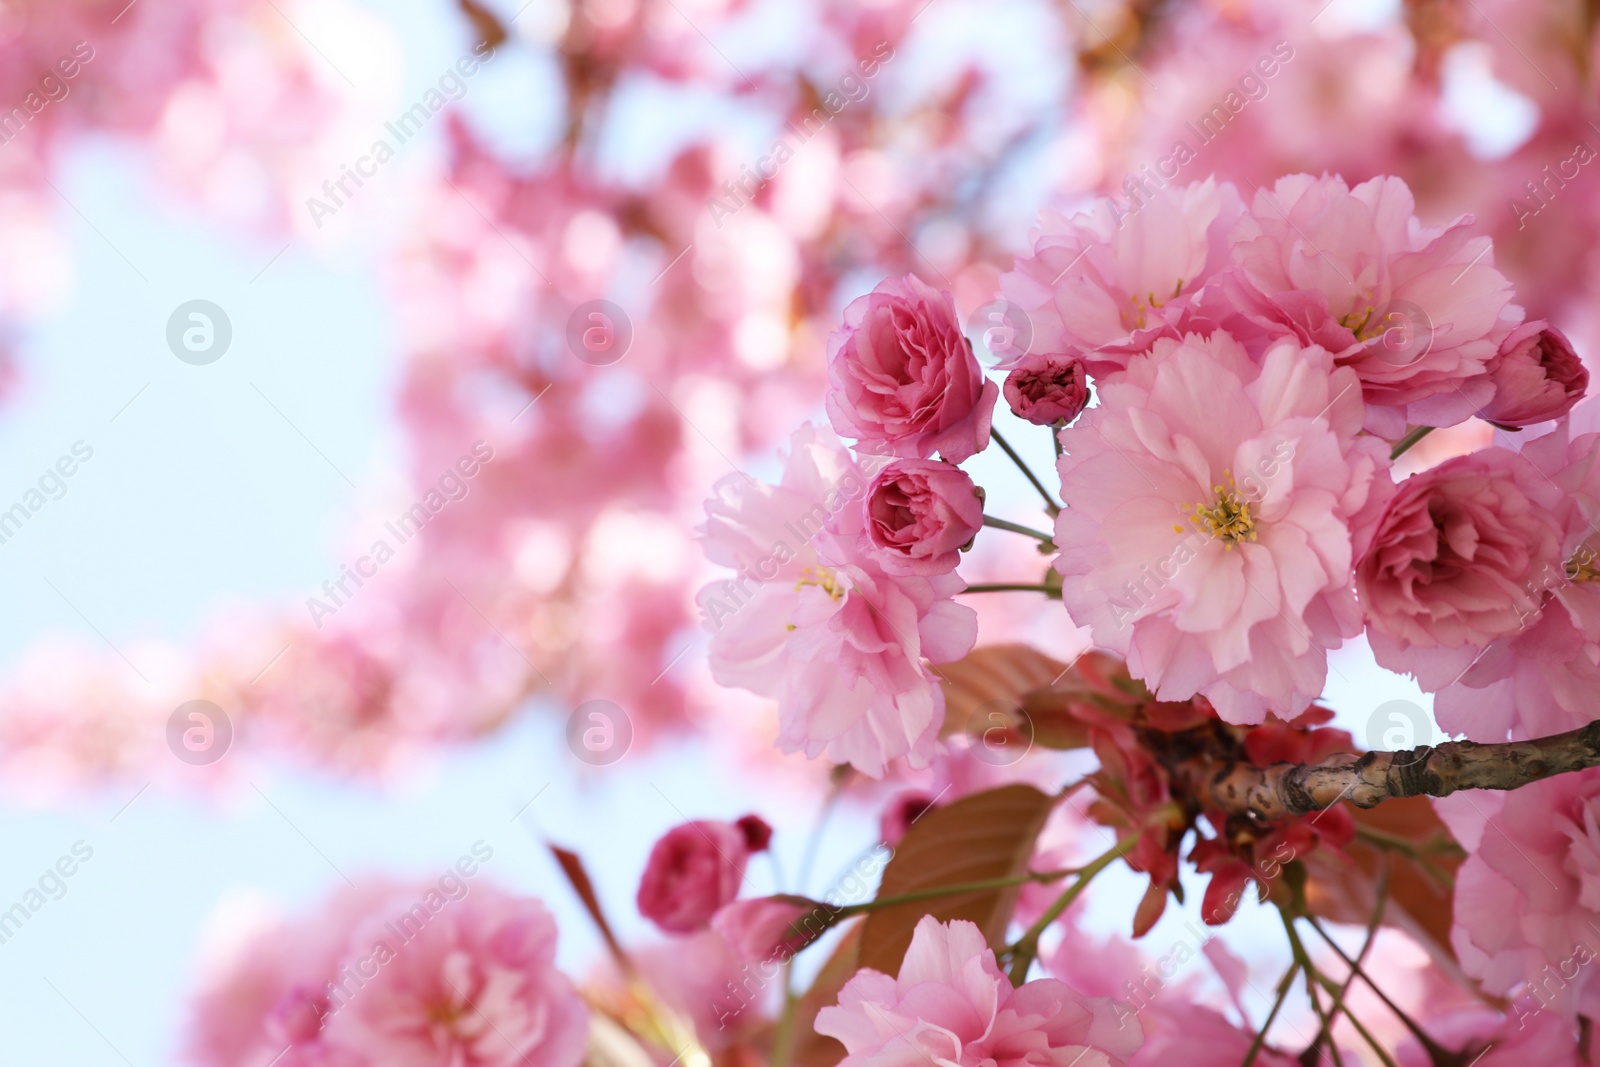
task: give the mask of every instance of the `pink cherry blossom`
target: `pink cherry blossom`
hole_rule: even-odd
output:
[[[1071,422],[1087,405],[1090,397],[1087,373],[1083,361],[1075,357],[1033,353],[1023,358],[1007,377],[1002,391],[1013,412],[1026,421],[1040,425],[1050,425],[1060,421]]]
[[[848,1053],[840,1067],[911,1067],[931,1061],[963,1067],[1025,1067],[1045,1063],[1057,1067],[1123,1067],[1144,1039],[1138,1026],[1121,1022],[1132,1014],[1109,998],[1085,998],[1057,979],[1038,979],[1013,988],[975,924],[959,920],[943,924],[927,915],[919,921],[897,977],[869,969],[860,970],[840,992],[838,1005],[824,1008],[817,1016],[816,1031],[843,1043]]]
[[[1524,323],[1507,336],[1489,370],[1495,391],[1492,399],[1477,413],[1480,418],[1505,426],[1525,426],[1557,418],[1567,413],[1583,397],[1588,385],[1589,375],[1567,337],[1541,319]]]
[[[1234,188],[1209,179],[1183,187],[1166,187],[1123,207],[1103,197],[1085,212],[1069,216],[1047,208],[1030,237],[1031,252],[1000,280],[1005,297],[1027,313],[1032,330],[1031,352],[1079,354],[1097,375],[1122,368],[1130,353],[1141,351],[1157,336],[1167,333],[1190,297],[1228,265],[1228,240],[1241,208]]]
[[[857,438],[862,450],[915,458],[937,454],[951,462],[961,462],[987,446],[998,386],[984,380],[980,366],[960,328],[953,300],[911,274],[902,279],[889,279],[845,308],[844,324],[831,340],[829,354],[830,389],[825,400],[831,422],[839,433]]]
[[[1591,1036],[1586,1048],[1575,1020],[1562,1014],[1544,1010],[1535,997],[1524,996],[1512,1001],[1509,1012],[1504,1014],[1487,1008],[1475,1007],[1421,1020],[1421,1025],[1433,1040],[1448,1049],[1463,1051],[1472,1067],[1527,1067],[1530,1063],[1546,1067],[1583,1067],[1592,1062],[1597,1043]],[[1433,1067],[1435,1060],[1416,1038],[1408,1034],[1395,1051],[1395,1059],[1399,1067]]]
[[[1364,412],[1354,371],[1334,367],[1328,353],[1283,339],[1255,363],[1234,339],[1220,331],[1209,338],[1161,339],[1119,377],[1101,384],[1100,403],[1060,435],[1066,453],[1059,462],[1066,507],[1055,523],[1063,601],[1077,622],[1090,626],[1095,643],[1125,655],[1133,675],[1147,681],[1162,700],[1183,700],[1201,692],[1230,723],[1260,723],[1268,710],[1295,717],[1322,691],[1327,652],[1361,629],[1350,571],[1388,486],[1386,448],[1376,439],[1358,436]]]
[[[791,896],[770,896],[732,902],[720,910],[712,919],[712,928],[720,934],[739,958],[751,963],[788,960],[818,937],[832,922],[832,910],[825,904],[804,898]]]
[[[1542,1009],[1564,1015],[1600,1016],[1600,982],[1594,962],[1600,955],[1600,770],[1591,769],[1549,777],[1509,792],[1464,791],[1434,802],[1435,808],[1468,855],[1456,876],[1451,942],[1465,972],[1482,983],[1485,992],[1502,996],[1521,994],[1535,998]]]
[[[1521,590],[1534,604],[1515,631],[1492,642],[1460,677],[1437,693],[1434,708],[1441,727],[1483,741],[1544,736],[1576,728],[1595,718],[1594,695],[1600,685],[1600,567],[1595,566],[1600,539],[1595,524],[1600,518],[1600,432],[1595,432],[1600,403],[1589,401],[1579,406],[1554,432],[1523,444],[1521,455],[1549,481],[1559,498],[1550,515],[1560,526],[1559,558],[1546,560],[1542,569],[1529,576]]]
[[[1424,228],[1414,216],[1414,200],[1405,182],[1395,177],[1375,178],[1350,189],[1340,177],[1299,174],[1280,178],[1270,190],[1259,190],[1236,232],[1234,296],[1249,315],[1293,332],[1303,343],[1320,345],[1359,374],[1368,408],[1369,429],[1397,438],[1407,422],[1447,426],[1463,420],[1488,401],[1494,389],[1486,372],[1504,337],[1522,313],[1510,304],[1510,282],[1494,268],[1489,238],[1472,235],[1472,216],[1463,216],[1444,229]]]
[[[637,893],[638,911],[668,933],[690,933],[705,927],[715,913],[738,895],[750,853],[766,849],[771,828],[756,816],[747,816],[736,823],[699,819],[675,826],[657,841],[651,850]]]
[[[558,1067],[575,1067],[582,1060],[587,1040],[587,1011],[569,979],[555,968],[556,927],[548,912],[537,902],[511,896],[487,886],[478,886],[460,900],[445,904],[418,932],[412,933],[415,910],[374,916],[352,932],[349,952],[355,966],[340,974],[363,978],[369,960],[377,975],[354,989],[325,1026],[325,1041],[333,1050],[359,1054],[374,1067],[433,1067],[441,1062],[474,1067],[514,1067],[531,1061]]]
[[[890,760],[905,757],[915,766],[924,766],[934,753],[945,701],[925,660],[943,664],[966,654],[977,637],[974,611],[949,599],[964,586],[956,575],[893,576],[858,547],[866,523],[864,502],[869,476],[832,434],[806,425],[794,434],[781,483],[772,487],[735,474],[719,482],[701,532],[707,555],[716,563],[737,569],[737,576],[705,586],[697,597],[712,636],[709,658],[713,676],[721,682],[778,699],[781,749],[848,763],[876,778]]]
[[[335,894],[324,907],[297,921],[262,927],[218,960],[196,1003],[189,1044],[190,1055],[202,1067],[259,1067],[272,1061],[301,1067],[429,1067],[444,1063],[475,1067],[509,1067],[526,1062],[578,1067],[587,1039],[587,1013],[571,982],[554,967],[557,928],[543,905],[451,874],[430,885],[367,883]]]
[[[949,573],[958,565],[961,549],[970,544],[983,525],[983,500],[968,474],[950,463],[925,460],[897,460],[882,469],[867,488],[864,546],[890,574],[937,575]]]
[[[1561,566],[1561,530],[1554,513],[1562,498],[1558,486],[1525,459],[1510,450],[1492,448],[1450,460],[1401,483],[1382,516],[1369,548],[1356,562],[1356,583],[1368,621],[1368,640],[1380,665],[1414,674],[1425,689],[1437,689],[1457,679],[1493,640],[1516,634],[1541,607],[1541,579]]]

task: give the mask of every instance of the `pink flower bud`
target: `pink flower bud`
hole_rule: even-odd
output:
[[[760,818],[748,815],[735,823],[707,820],[692,821],[670,829],[652,848],[637,894],[638,911],[662,929],[672,933],[689,933],[704,928],[718,909],[737,897],[749,854],[766,849],[772,829]]]
[[[1488,372],[1496,390],[1492,398],[1477,414],[1481,418],[1501,425],[1520,427],[1558,418],[1567,413],[1586,392],[1588,373],[1569,341],[1563,334],[1540,319],[1522,324],[1507,336]]]
[[[712,920],[712,928],[722,935],[737,956],[750,963],[787,960],[822,934],[834,921],[837,908],[799,896],[780,895],[736,901],[721,909]]]
[[[1028,355],[1008,376],[1004,385],[1004,395],[1010,407],[1022,419],[1040,425],[1051,425],[1058,421],[1072,422],[1087,405],[1090,397],[1087,374],[1083,363],[1077,356],[1057,354]]]
[[[899,575],[934,575],[950,573],[958,565],[960,549],[970,543],[983,524],[983,501],[968,474],[950,463],[926,460],[899,460],[884,468],[867,488],[865,525],[863,549],[876,557],[887,572]]]
[[[883,842],[892,847],[897,846],[914,822],[934,806],[934,796],[922,790],[906,790],[892,797],[880,817],[880,835]]]

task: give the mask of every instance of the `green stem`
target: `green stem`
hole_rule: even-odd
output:
[[[1435,427],[1427,426],[1420,426],[1410,431],[1393,446],[1391,453],[1391,460],[1396,459],[1432,431]]]
[[[772,1067],[788,1067],[793,1051],[796,1017],[799,998],[790,986],[794,959],[791,957],[783,963],[784,977],[784,1000],[782,1010],[774,1031],[772,1059]]]
[[[1269,1031],[1284,1003],[1295,978],[1301,966],[1297,960],[1290,967],[1278,984],[1276,998],[1262,1026],[1251,1043],[1241,1067],[1252,1067],[1265,1044]]]
[[[1336,1008],[1341,1011],[1359,1035],[1374,1052],[1385,1067],[1398,1067],[1395,1061],[1355,1015],[1345,1009],[1342,1000],[1339,996],[1337,984],[1325,976],[1318,975],[1318,981],[1325,989],[1336,997]]]
[[[1064,450],[1060,437],[1060,431],[1067,425],[1066,420],[1058,420],[1050,427],[1050,431],[1055,454],[1058,459],[1063,455]]]
[[[1021,876],[986,880],[956,885],[936,887],[844,906],[834,916],[832,921],[838,921],[869,911],[941,897],[1013,887],[1036,882],[1044,885],[1075,872],[1069,870],[1046,872],[1029,872]]]
[[[1133,834],[1122,839],[1112,848],[1081,868],[1076,880],[1019,939],[1008,948],[1011,959],[1010,979],[1015,987],[1022,984],[1038,951],[1038,942],[1043,932],[1076,900],[1099,873],[1122,856],[1136,844],[1139,835]]]
[[[1353,975],[1359,976],[1378,997],[1427,1050],[1435,1062],[1443,1062],[1440,1056],[1447,1057],[1451,1054],[1436,1042],[1413,1020],[1390,999],[1361,967],[1360,963],[1349,956],[1312,916],[1306,915],[1306,919],[1311,926],[1350,969]]]
[[[1386,906],[1392,865],[1388,853],[1380,853],[1381,863],[1375,889],[1376,904],[1367,924],[1364,941],[1356,957],[1356,963],[1362,962],[1373,944]],[[1344,1001],[1357,976],[1353,968],[1347,975],[1337,991],[1332,993],[1332,1009],[1322,1025],[1331,1040],[1331,1032],[1339,1014],[1344,1010]]]
[[[1319,1020],[1319,1029],[1310,1047],[1313,1051],[1319,1049],[1326,1040],[1336,1067],[1343,1067],[1342,1058],[1331,1033],[1332,1017],[1323,1009],[1316,987],[1317,972],[1303,943],[1293,925],[1292,919],[1286,909],[1280,908],[1279,913],[1289,939],[1294,960],[1304,974],[1307,996]]]
[[[989,527],[1005,530],[1034,538],[1038,540],[1051,549],[1055,547],[1052,535],[1015,523],[988,515],[983,515],[983,525]]]
[[[1062,510],[1053,497],[1027,464],[996,429],[991,428],[991,435],[994,440],[1019,468],[1045,501],[1047,511],[1053,519]]]
[[[1366,826],[1358,826],[1357,838],[1379,850],[1381,854],[1391,852],[1403,855],[1414,862],[1441,887],[1453,891],[1455,878],[1451,872],[1437,863],[1432,857],[1433,853],[1446,854],[1458,853],[1460,846],[1452,841],[1448,841],[1422,848],[1403,838]]]

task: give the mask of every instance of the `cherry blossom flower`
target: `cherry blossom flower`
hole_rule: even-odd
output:
[[[845,308],[844,324],[830,342],[829,365],[831,387],[825,401],[831,422],[839,433],[857,438],[861,450],[919,459],[938,453],[946,461],[961,462],[987,446],[998,386],[985,380],[970,344],[961,332],[953,300],[910,274],[903,279],[889,279]]]
[[[864,546],[890,574],[943,575],[957,568],[962,548],[969,546],[983,525],[983,499],[969,476],[959,468],[943,461],[897,460],[879,472],[867,489]]]
[[[1132,674],[1150,684],[1159,700],[1179,701],[1201,692],[1230,723],[1260,723],[1269,709],[1292,719],[1322,691],[1328,652],[1361,629],[1350,571],[1388,486],[1386,449],[1374,438],[1357,438],[1364,412],[1354,371],[1334,367],[1328,353],[1283,339],[1254,362],[1234,339],[1220,331],[1209,338],[1162,339],[1119,378],[1102,383],[1100,404],[1060,434],[1066,453],[1058,463],[1067,507],[1056,520],[1057,569],[1063,576],[1062,600],[1077,622],[1090,626],[1095,643],[1126,656]]]
[[[1567,413],[1583,397],[1588,385],[1589,375],[1567,337],[1541,319],[1521,324],[1505,338],[1489,372],[1495,388],[1494,397],[1477,413],[1480,418],[1505,426],[1521,427],[1557,418]]]
[[[1096,375],[1121,369],[1130,354],[1145,350],[1155,337],[1169,332],[1192,295],[1228,266],[1228,238],[1240,212],[1238,195],[1232,187],[1209,179],[1183,187],[1166,187],[1124,208],[1103,197],[1086,212],[1069,216],[1047,208],[1030,237],[1031,252],[1000,280],[1003,294],[1027,314],[1032,330],[1031,352],[1079,355]]]
[[[1552,776],[1508,792],[1469,791],[1434,801],[1434,807],[1468,855],[1456,875],[1451,941],[1464,971],[1493,995],[1525,994],[1534,997],[1543,1009],[1567,1016],[1600,1017],[1600,986],[1593,963],[1600,954],[1600,770],[1591,769]]]
[[[1554,514],[1562,498],[1558,486],[1525,459],[1510,450],[1492,448],[1453,459],[1402,482],[1383,514],[1368,550],[1356,562],[1356,583],[1368,621],[1368,640],[1380,665],[1414,674],[1424,689],[1436,689],[1457,680],[1491,641],[1516,634],[1540,608],[1544,592],[1540,579],[1561,565],[1561,529]]]
[[[975,923],[957,920],[945,924],[925,915],[919,922],[896,978],[868,968],[858,972],[840,992],[838,1004],[817,1013],[816,1032],[839,1040],[848,1050],[841,1067],[908,1067],[931,1060],[961,1067],[1020,1067],[1041,1062],[1086,1067],[1124,1067],[1144,1037],[1138,1026],[1123,1025],[1117,1003],[1108,998],[1084,998],[1058,979],[1036,979],[1013,989]]]
[[[1090,396],[1086,368],[1081,360],[1073,356],[1030,355],[1023,358],[1008,376],[1004,384],[1003,393],[1013,412],[1027,421],[1040,425],[1050,425],[1060,421],[1071,422],[1087,406]]]
[[[923,657],[935,664],[952,661],[969,651],[976,638],[975,612],[948,599],[965,586],[956,575],[893,576],[860,549],[868,475],[832,434],[807,425],[794,434],[780,485],[768,487],[736,474],[719,482],[701,532],[707,555],[716,563],[735,568],[738,576],[702,588],[698,599],[712,637],[709,664],[717,681],[778,699],[781,749],[850,763],[867,775],[881,776],[889,760],[906,757],[913,766],[924,766],[934,753],[944,697]]]
[[[1399,177],[1376,178],[1350,189],[1339,177],[1299,174],[1280,178],[1270,190],[1259,190],[1236,232],[1234,294],[1246,314],[1293,332],[1304,343],[1325,347],[1341,366],[1352,366],[1361,378],[1370,430],[1397,438],[1407,422],[1444,427],[1464,420],[1491,398],[1494,388],[1486,372],[1522,311],[1510,304],[1510,282],[1494,268],[1489,239],[1471,234],[1472,216],[1463,216],[1444,229],[1426,229],[1415,219],[1412,193]]]
[[[1544,478],[1556,500],[1548,514],[1559,526],[1558,551],[1523,579],[1515,598],[1531,602],[1513,631],[1490,642],[1469,666],[1436,694],[1434,710],[1442,728],[1482,741],[1544,736],[1576,728],[1595,718],[1594,695],[1600,685],[1600,566],[1596,566],[1600,538],[1600,432],[1596,432],[1600,405],[1593,401],[1581,404],[1557,430],[1522,445],[1521,456]]]

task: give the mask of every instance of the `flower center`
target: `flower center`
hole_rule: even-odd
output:
[[[1565,563],[1565,575],[1570,582],[1591,582],[1600,581],[1600,555],[1591,547],[1584,545]]]
[[[1123,313],[1123,325],[1128,328],[1141,329],[1147,327],[1150,311],[1162,308],[1165,303],[1180,296],[1184,282],[1178,278],[1171,297],[1159,300],[1152,289],[1144,296],[1130,295],[1130,311]]]
[[[842,599],[845,590],[832,569],[820,565],[816,567],[807,567],[802,570],[802,576],[796,583],[796,590],[808,585],[816,586],[822,589],[835,601]]]
[[[1249,503],[1240,494],[1230,471],[1224,471],[1226,484],[1213,486],[1214,502],[1208,507],[1201,503],[1193,504],[1189,521],[1200,531],[1222,541],[1226,550],[1231,550],[1234,544],[1241,541],[1255,542],[1257,535]],[[1175,524],[1174,531],[1182,533],[1182,524]]]

